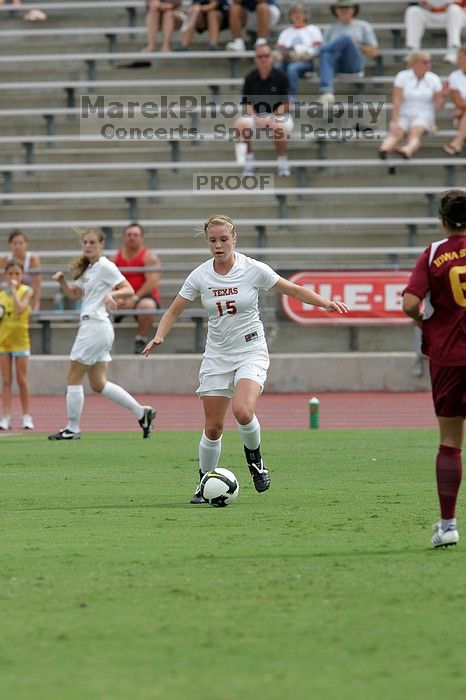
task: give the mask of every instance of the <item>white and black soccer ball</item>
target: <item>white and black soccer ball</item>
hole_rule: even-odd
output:
[[[215,468],[204,474],[200,483],[201,494],[204,499],[213,506],[220,507],[224,507],[236,500],[239,492],[239,483],[234,473],[227,469],[221,468]]]
[[[4,317],[5,313],[5,309],[3,305],[1,303],[0,306],[0,320]]]

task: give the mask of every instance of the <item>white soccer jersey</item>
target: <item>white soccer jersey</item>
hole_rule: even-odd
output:
[[[90,318],[102,320],[108,320],[108,314],[104,305],[105,296],[117,285],[126,279],[114,263],[104,256],[101,256],[96,262],[90,265],[78,279],[74,281],[74,284],[82,289],[82,304],[80,313],[80,317],[86,316]]]
[[[269,290],[279,279],[279,275],[267,265],[236,252],[234,265],[227,275],[220,275],[213,270],[214,259],[209,260],[200,265],[188,276],[179,293],[184,298],[190,301],[200,297],[202,305],[208,313],[208,332],[204,357],[216,357],[227,354],[233,356],[250,350],[254,352],[258,346],[266,347],[264,329],[258,312],[258,290]]]

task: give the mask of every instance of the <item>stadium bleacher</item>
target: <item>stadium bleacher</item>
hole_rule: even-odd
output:
[[[168,271],[162,292],[166,304],[182,277],[173,271],[176,250],[189,269],[194,225],[219,207],[241,222],[241,244],[251,250],[258,244],[262,259],[282,268],[304,262],[306,266],[366,267],[391,269],[411,265],[420,248],[436,235],[436,203],[443,188],[464,185],[466,158],[445,159],[439,146],[452,136],[451,106],[440,115],[437,131],[425,140],[421,151],[411,162],[393,158],[381,163],[376,157],[376,149],[385,132],[394,74],[400,70],[406,50],[402,47],[404,3],[399,0],[361,2],[361,16],[372,21],[381,44],[382,61],[370,66],[364,78],[346,77],[338,81],[338,96],[357,95],[360,101],[383,98],[382,123],[378,124],[373,141],[357,137],[353,139],[321,138],[298,132],[290,143],[291,179],[275,178],[275,193],[193,191],[193,174],[209,171],[226,175],[239,173],[230,139],[214,139],[215,116],[181,115],[175,123],[198,127],[203,141],[177,136],[147,142],[104,140],[79,131],[79,98],[81,94],[150,97],[166,94],[184,94],[221,100],[231,97],[237,102],[243,77],[251,65],[251,51],[208,53],[203,37],[194,37],[192,52],[146,55],[139,52],[145,32],[143,0],[81,1],[40,3],[48,15],[47,23],[25,27],[19,12],[6,5],[0,6],[0,117],[2,121],[0,169],[2,177],[0,236],[15,227],[25,228],[45,264],[51,264],[50,250],[57,250],[57,262],[65,263],[77,243],[69,227],[94,221],[105,227],[115,245],[124,223],[137,216],[145,223],[147,243],[156,249]],[[364,331],[363,341],[370,349],[412,349],[411,329],[403,327]],[[429,31],[426,36],[433,54],[435,71],[445,78],[452,69],[442,62],[444,38]],[[274,149],[268,144],[258,145],[258,173],[274,171]],[[273,351],[299,346],[289,323],[283,331],[274,334]],[[312,21],[323,27],[329,22],[329,2],[311,3]],[[303,102],[309,102],[316,90],[316,75],[301,81]],[[339,342],[332,330],[332,349],[348,349],[347,329]],[[53,285],[45,284],[45,313],[51,304]],[[131,64],[149,57],[148,66],[137,70]],[[193,345],[192,340],[172,347],[175,352]],[[320,340],[309,350],[323,348]],[[343,127],[345,116],[337,124]]]

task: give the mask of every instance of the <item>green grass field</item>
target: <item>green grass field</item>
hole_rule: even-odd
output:
[[[40,435],[1,438],[0,689],[2,700],[149,700],[273,700],[458,699],[466,698],[466,595],[466,539],[458,547],[435,551],[430,549],[431,526],[438,514],[433,465],[437,442],[435,430],[363,430],[263,432],[263,448],[274,481],[269,493],[255,494],[242,458],[242,448],[236,433],[226,433],[221,465],[233,469],[242,484],[238,501],[224,510],[187,504],[196,484],[198,432],[156,433],[146,442],[137,434],[86,434],[80,442],[50,443]],[[464,494],[459,509],[459,525],[465,521]]]

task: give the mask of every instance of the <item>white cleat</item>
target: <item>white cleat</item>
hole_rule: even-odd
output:
[[[11,421],[10,417],[6,416],[0,419],[0,430],[2,430],[6,431],[11,429]]]
[[[459,535],[457,527],[455,524],[452,524],[447,527],[447,529],[443,530],[440,522],[434,525],[433,527],[435,531],[431,541],[434,548],[445,548],[449,546],[456,545],[459,540]]]
[[[33,420],[31,416],[25,413],[22,417],[22,429],[30,430],[34,430],[34,425]]]

